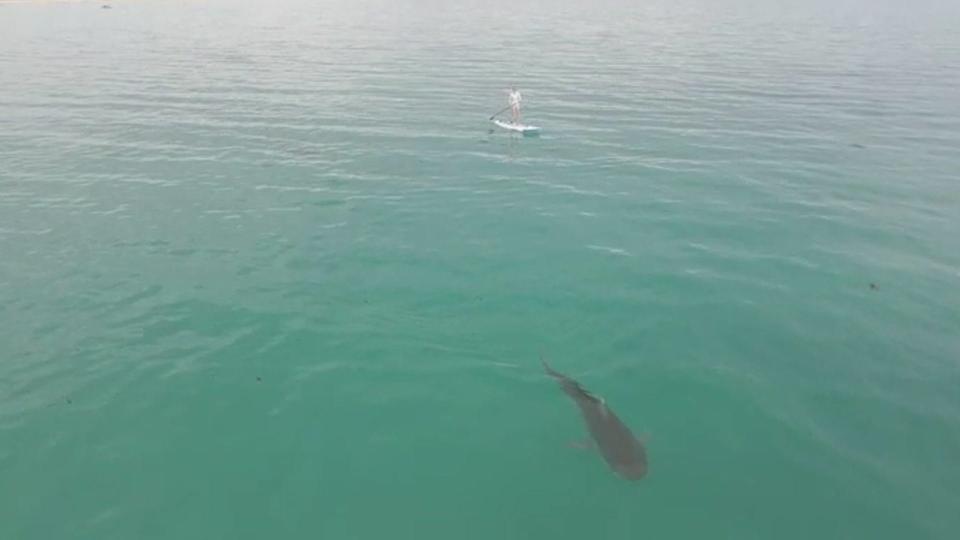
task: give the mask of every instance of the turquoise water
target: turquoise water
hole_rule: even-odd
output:
[[[335,539],[814,538],[960,538],[960,32],[960,4],[936,0],[435,2],[338,0],[331,2],[117,2],[107,11],[97,2],[0,2],[0,539]],[[584,432],[575,407],[538,367],[541,353],[598,395],[647,442],[651,472],[637,484],[620,479],[593,453],[570,447]],[[502,106],[511,82],[525,93],[525,119],[545,129],[538,139],[491,131],[486,118]]]

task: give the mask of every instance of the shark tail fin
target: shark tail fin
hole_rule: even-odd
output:
[[[551,365],[541,356],[540,359],[544,369],[547,374],[552,377],[559,379],[564,379],[565,377],[560,373],[553,369]]]
[[[600,400],[581,386],[578,382],[563,374],[554,370],[546,360],[541,355],[541,362],[547,374],[558,381],[565,393],[575,399],[584,399],[599,402]]]

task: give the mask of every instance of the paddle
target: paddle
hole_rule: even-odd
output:
[[[508,106],[502,109],[490,117],[489,120],[491,120],[491,121],[498,115],[506,111],[512,107],[512,105],[508,105]]]

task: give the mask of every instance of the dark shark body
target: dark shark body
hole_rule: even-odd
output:
[[[588,392],[576,381],[554,370],[550,365],[543,361],[543,365],[548,375],[556,379],[565,393],[572,398],[579,408],[587,427],[601,454],[611,469],[628,480],[638,480],[645,476],[647,469],[647,458],[644,446],[606,405],[604,401]]]

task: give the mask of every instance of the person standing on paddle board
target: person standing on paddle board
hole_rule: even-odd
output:
[[[512,119],[512,123],[516,124],[520,124],[520,104],[522,100],[522,95],[515,87],[511,87],[509,91],[508,101],[511,109]]]

